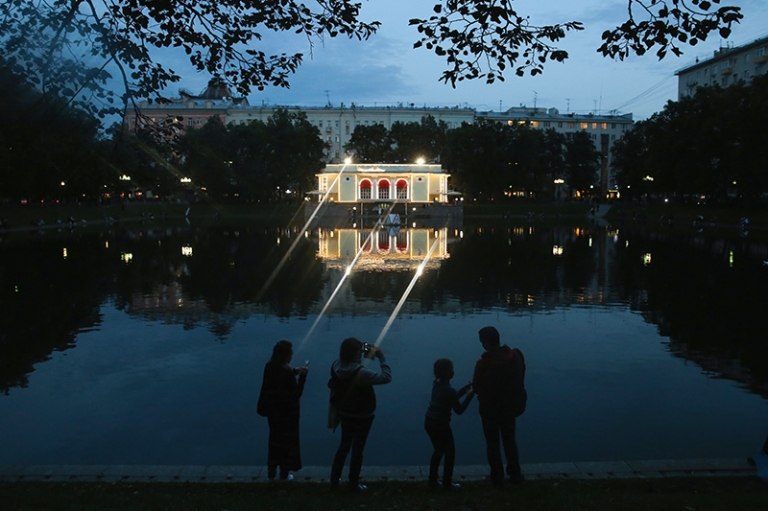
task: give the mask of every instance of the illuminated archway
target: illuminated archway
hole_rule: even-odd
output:
[[[377,182],[378,192],[377,199],[390,199],[390,193],[391,183],[386,179],[382,179]]]
[[[404,179],[399,179],[396,183],[396,199],[408,199],[408,182]]]
[[[359,184],[359,199],[372,199],[372,182],[368,179],[363,179]]]

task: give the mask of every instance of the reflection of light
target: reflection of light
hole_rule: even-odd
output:
[[[463,229],[462,231],[460,231],[459,236],[462,240],[464,235],[463,233]]]
[[[345,273],[347,276],[351,273],[352,269],[352,268],[351,264],[350,266],[347,266]]]
[[[181,252],[183,256],[191,257],[193,254],[193,250],[191,246],[182,246],[181,248]]]
[[[647,253],[643,255],[643,259],[644,265],[649,265],[651,262],[651,254],[649,253]]]
[[[423,268],[420,266],[419,266],[416,271],[416,275],[418,276],[422,275],[423,271]]]
[[[730,251],[729,254],[729,266],[732,267],[733,267],[734,259],[734,255],[733,251]]]
[[[129,263],[133,258],[133,254],[131,253],[121,253],[121,260],[127,263]]]
[[[67,259],[68,254],[67,249],[65,246],[63,249],[63,259]]]
[[[557,255],[558,256],[563,254],[563,248],[562,246],[554,245],[553,248],[553,255]]]
[[[278,237],[276,241],[276,244],[279,246],[281,242],[280,238]]]
[[[105,248],[109,249],[107,248],[109,248],[109,243],[107,240],[105,243]]]
[[[588,246],[591,247],[592,247],[592,243],[593,241],[591,237],[590,237],[588,242]]]
[[[627,239],[625,242],[625,248],[629,246],[629,242]]]

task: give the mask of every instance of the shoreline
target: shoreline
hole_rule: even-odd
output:
[[[267,466],[139,465],[0,465],[0,482],[130,482],[199,483],[267,483]],[[738,459],[645,460],[598,462],[570,462],[521,464],[522,471],[527,481],[558,479],[598,480],[603,479],[651,479],[681,477],[745,477],[757,475],[756,468],[748,463],[746,457]],[[362,482],[385,481],[427,481],[429,466],[386,466],[364,465],[361,475]],[[294,473],[294,482],[328,483],[330,466],[308,466]],[[483,481],[489,470],[486,465],[465,465],[454,467],[454,481]]]

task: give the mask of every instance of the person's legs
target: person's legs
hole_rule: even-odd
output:
[[[354,432],[353,419],[342,417],[341,420],[341,439],[340,444],[335,455],[331,471],[330,481],[332,485],[338,485],[347,456],[352,445]]]
[[[455,444],[453,434],[449,424],[447,424],[444,433],[446,441],[445,444],[445,456],[443,478],[443,486],[447,488],[453,488],[452,482],[452,478],[455,460]]]
[[[363,452],[374,417],[360,419],[354,419],[354,432],[352,442],[352,448],[349,472],[349,480],[350,486],[357,487],[363,460]]]
[[[277,472],[277,468],[280,463],[282,457],[280,437],[280,422],[277,416],[270,415],[268,418],[269,431],[268,448],[268,479],[275,479]]]
[[[514,482],[522,480],[521,469],[519,462],[519,453],[516,441],[516,421],[515,417],[509,416],[507,417],[502,417],[499,424],[501,439],[504,449],[507,464],[506,468],[506,472]]]
[[[498,418],[491,416],[481,416],[484,436],[486,443],[486,449],[487,457],[491,472],[490,477],[491,481],[495,484],[502,484],[504,479],[503,465],[500,451],[501,447],[500,443]]]
[[[439,422],[429,418],[425,418],[425,429],[430,439],[434,449],[430,461],[429,484],[432,486],[438,486],[438,477],[440,463],[446,450],[444,435],[440,434],[442,433]]]

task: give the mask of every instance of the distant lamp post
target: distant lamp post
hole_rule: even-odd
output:
[[[425,161],[423,157],[421,157],[416,160],[416,162],[417,164],[422,165],[426,162]]]
[[[648,175],[644,177],[643,176],[643,181],[647,181],[651,182],[655,180],[654,179],[652,176]]]
[[[188,177],[184,177],[180,179],[181,184],[182,183],[186,183],[184,184],[190,183],[192,182],[191,178]]]
[[[554,180],[554,184],[560,185],[565,183],[564,179],[558,178]]]
[[[346,157],[344,161],[344,163],[348,165],[349,163],[350,165],[352,161],[351,157]]]
[[[60,186],[63,186],[61,187],[65,186],[65,181],[61,181],[60,184]]]
[[[123,174],[117,178],[121,181],[130,181],[131,179],[131,177],[125,174]]]

